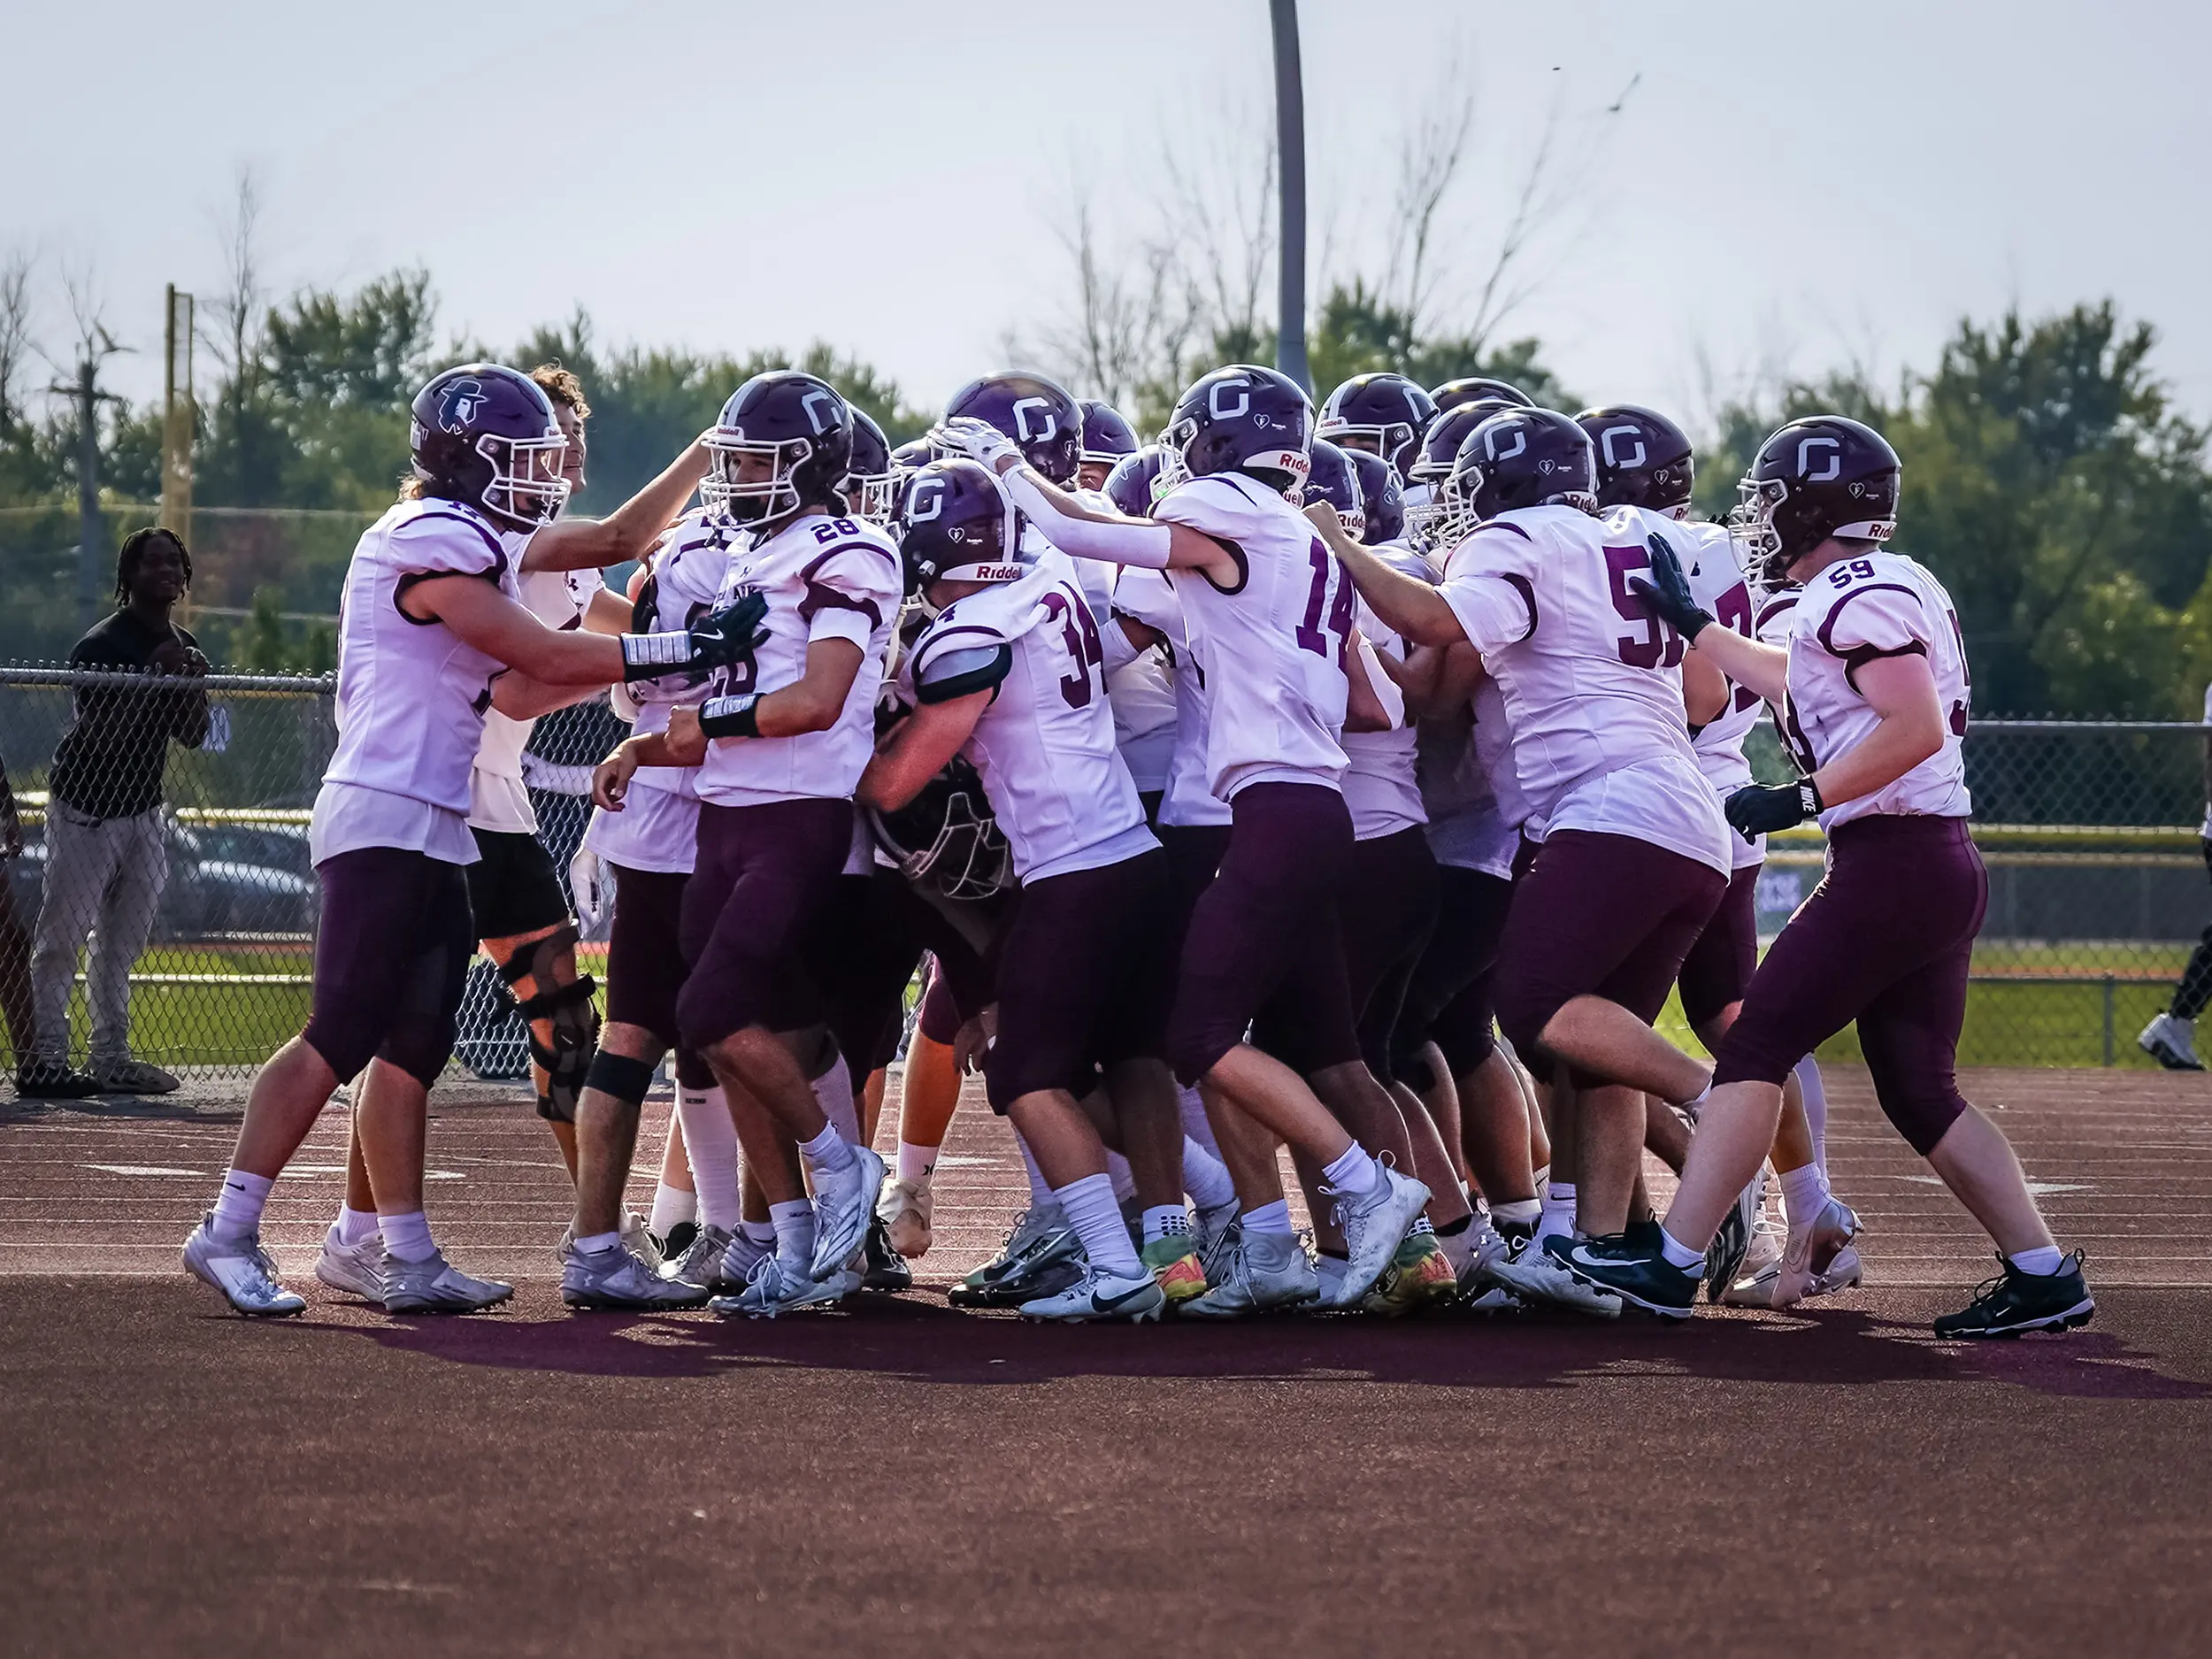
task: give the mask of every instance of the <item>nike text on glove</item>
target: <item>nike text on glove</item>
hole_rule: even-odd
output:
[[[929,435],[935,447],[974,459],[995,472],[1001,457],[1022,458],[1018,446],[987,422],[976,417],[956,417],[941,424]]]
[[[1649,603],[1659,616],[1680,634],[1686,641],[1694,641],[1698,633],[1715,620],[1712,614],[1697,604],[1675,551],[1663,535],[1654,533],[1647,538],[1651,558],[1651,578],[1631,574],[1628,585]]]
[[[1787,829],[1816,817],[1825,806],[1813,781],[1808,777],[1783,786],[1747,786],[1727,796],[1723,810],[1727,822],[1750,843],[1761,833]]]
[[[762,625],[768,606],[765,595],[756,592],[698,620],[685,630],[621,634],[626,682],[681,672],[702,672],[747,660],[767,635]]]

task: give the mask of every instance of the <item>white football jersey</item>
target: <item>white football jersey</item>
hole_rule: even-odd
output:
[[[1132,566],[1123,572],[1116,588],[1116,605],[1125,614],[1150,626],[1165,637],[1170,658],[1168,669],[1175,717],[1158,822],[1171,826],[1219,826],[1233,822],[1232,808],[1211,792],[1208,758],[1208,730],[1210,709],[1205,675],[1192,649],[1186,620],[1175,590],[1164,571]]]
[[[1138,651],[1111,619],[1120,567],[1093,559],[1070,559],[1076,582],[1099,626],[1103,652],[1102,670],[1115,726],[1117,744],[1140,792],[1164,791],[1173,748],[1176,707],[1165,665],[1153,651]],[[1033,525],[1024,524],[1023,547],[1031,558],[1050,545]],[[1099,491],[1077,490],[1071,493],[1086,504],[1109,513],[1119,511]]]
[[[517,719],[492,709],[486,711],[484,731],[471,780],[470,824],[472,827],[503,833],[536,833],[538,825],[523,775],[523,753],[536,720]],[[603,583],[598,571],[588,571],[523,572],[518,577],[518,601],[547,626],[562,632],[580,628],[591,595]]]
[[[695,866],[698,811],[695,767],[654,766],[637,768],[621,814],[595,810],[587,830],[586,843],[609,862],[629,868],[687,874]],[[673,526],[652,561],[653,599],[649,629],[666,632],[687,626],[713,610],[733,547],[745,533],[731,520],[695,509]],[[680,673],[631,683],[627,689],[639,711],[633,728],[639,736],[665,732],[674,706],[704,698],[704,676]]]
[[[1650,556],[1640,535],[1607,534],[1607,523],[1567,505],[1546,505],[1509,511],[1477,527],[1449,556],[1441,590],[1502,692],[1516,784],[1542,835],[1571,828],[1632,836],[1728,873],[1732,867],[1731,836],[1691,748],[1681,691],[1682,641],[1626,583],[1631,573],[1648,571]]]
[[[963,677],[1003,652],[1006,669],[962,751],[978,771],[1021,881],[1027,882],[1120,862],[1158,844],[1147,828],[1137,790],[1115,746],[1113,719],[1105,688],[1099,629],[1079,584],[1075,562],[1048,547],[1020,580],[966,595],[945,608],[916,643],[903,671],[919,695],[940,680]]]
[[[717,672],[712,695],[772,693],[802,680],[809,646],[815,640],[843,639],[860,646],[863,660],[836,721],[826,730],[783,738],[727,738],[710,741],[695,785],[703,801],[733,807],[800,798],[849,798],[873,750],[873,710],[902,593],[902,560],[886,534],[869,522],[810,512],[761,540],[732,545],[716,604],[720,608],[756,591],[765,595],[769,607],[764,624],[768,634],[750,662]]]
[[[499,527],[470,506],[440,498],[398,502],[361,536],[349,566],[341,597],[335,704],[336,744],[317,804],[311,839],[315,858],[380,844],[424,851],[449,863],[474,862],[474,846],[466,826],[470,783],[500,662],[465,643],[442,623],[421,623],[400,611],[397,601],[414,582],[451,574],[483,579],[518,599],[517,572],[529,534]]]
[[[1248,784],[1268,780],[1338,786],[1347,760],[1340,741],[1348,690],[1343,659],[1356,621],[1356,590],[1310,522],[1277,492],[1247,476],[1227,473],[1193,478],[1156,504],[1154,518],[1207,534],[1233,552],[1240,575],[1234,586],[1224,590],[1194,568],[1170,571],[1211,702],[1208,729],[1209,787],[1225,802]]]
[[[1928,663],[1946,718],[1946,738],[1938,752],[1878,792],[1832,806],[1819,816],[1824,833],[1858,818],[1879,814],[1967,817],[1972,805],[1964,780],[1962,743],[1969,722],[1970,680],[1955,605],[1933,574],[1905,555],[1878,550],[1832,565],[1806,583],[1790,616],[1786,702],[1781,724],[1785,741],[1807,775],[1852,749],[1873,733],[1880,718],[1859,693],[1854,676],[1864,664],[1887,656],[1922,655]]]
[[[1353,821],[1356,841],[1372,840],[1427,823],[1416,757],[1419,742],[1417,727],[1409,719],[1387,731],[1343,733],[1340,741],[1348,759],[1340,785]],[[1402,664],[1407,654],[1404,641],[1385,625],[1363,600],[1357,603],[1356,619],[1360,633],[1379,656],[1387,656],[1395,664]],[[1396,568],[1403,568],[1400,559],[1379,549],[1378,553]]]
[[[1655,532],[1665,536],[1679,558],[1694,599],[1722,626],[1747,637],[1756,637],[1750,589],[1740,563],[1740,547],[1724,524],[1674,519],[1637,507],[1621,507],[1608,514],[1608,540],[1625,542]],[[1755,780],[1743,750],[1746,739],[1761,717],[1763,700],[1751,689],[1731,683],[1729,703],[1720,716],[1692,734],[1692,745],[1701,769],[1720,801]],[[1751,843],[1732,835],[1732,849],[1737,868],[1752,867],[1763,860],[1763,837]]]

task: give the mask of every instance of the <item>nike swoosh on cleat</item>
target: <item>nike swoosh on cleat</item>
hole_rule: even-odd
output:
[[[1148,1285],[1138,1285],[1118,1295],[1110,1297],[1094,1292],[1093,1305],[1096,1310],[1109,1311],[1118,1309],[1129,1302],[1144,1294],[1151,1286]]]
[[[1578,1265],[1592,1269],[1607,1268],[1622,1269],[1653,1265],[1655,1258],[1629,1258],[1590,1257],[1578,1246],[1571,1255],[1571,1258]]]

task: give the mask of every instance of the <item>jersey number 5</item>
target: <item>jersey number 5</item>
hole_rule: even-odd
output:
[[[1653,612],[1645,598],[1628,584],[1632,572],[1650,571],[1650,556],[1642,547],[1607,547],[1604,550],[1608,566],[1611,601],[1619,618],[1643,626],[1641,635],[1619,635],[1617,641],[1620,661],[1640,669],[1674,668],[1682,663],[1686,647],[1678,631]]]

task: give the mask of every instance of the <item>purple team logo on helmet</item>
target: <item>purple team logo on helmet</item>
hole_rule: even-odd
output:
[[[1083,438],[1083,413],[1072,396],[1056,383],[1041,375],[1003,372],[970,382],[948,401],[943,419],[969,417],[981,419],[1019,446],[1025,461],[1050,482],[1065,487],[1076,480]]]
[[[1310,468],[1312,408],[1302,387],[1277,371],[1258,365],[1237,365],[1215,370],[1192,384],[1179,396],[1159,442],[1163,462],[1156,499],[1191,478],[1239,471],[1255,474],[1294,500]]]

